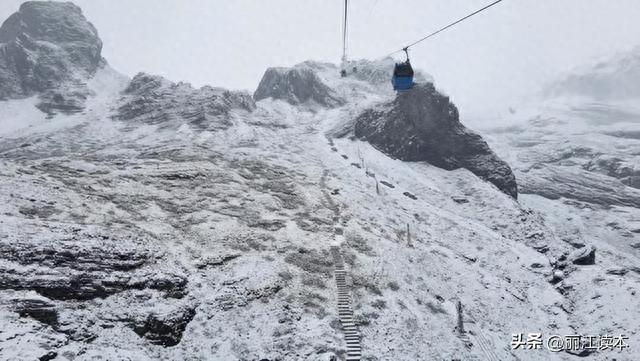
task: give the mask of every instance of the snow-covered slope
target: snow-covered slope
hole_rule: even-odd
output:
[[[228,360],[324,360],[346,348],[338,325],[330,246],[341,244],[352,286],[355,314],[362,333],[363,354],[370,359],[517,359],[526,360],[571,359],[563,354],[508,351],[512,333],[542,331],[563,333],[637,330],[637,318],[623,318],[611,299],[633,308],[632,280],[615,276],[618,287],[592,287],[590,278],[572,280],[581,297],[564,295],[549,281],[557,256],[573,248],[559,239],[542,218],[464,169],[450,172],[424,164],[406,163],[388,158],[364,142],[327,138],[326,132],[370,104],[389,96],[371,91],[368,83],[353,79],[330,78],[338,68],[319,73],[342,94],[357,90],[357,101],[340,108],[310,110],[265,98],[253,112],[232,112],[227,119],[233,125],[208,129],[185,123],[177,128],[141,122],[117,121],[117,102],[107,102],[81,116],[54,116],[48,127],[2,137],[2,210],[3,280],[10,274],[23,289],[2,291],[4,323],[11,326],[2,332],[2,358],[26,359],[52,352],[85,360],[99,354],[111,359],[174,359],[193,358]],[[22,248],[52,256],[81,247],[92,267],[88,270],[64,263],[42,263],[38,257],[16,258]],[[49,325],[30,318],[20,318],[19,304],[45,296],[57,314],[58,322]],[[113,254],[112,247],[130,249],[128,257],[141,260],[129,269],[91,261],[96,254]],[[461,300],[473,347],[467,348],[454,329],[457,322],[455,304]],[[148,331],[158,324],[170,325],[185,332]],[[80,298],[67,293],[79,286],[87,292]],[[594,276],[608,265],[589,267]],[[81,275],[89,284],[72,281]],[[158,289],[151,280],[166,285]],[[91,289],[108,291],[94,295]]]
[[[572,360],[577,356],[545,350],[510,350],[513,333],[574,334],[626,334],[630,345],[638,345],[639,316],[637,256],[602,240],[618,230],[589,235],[591,216],[635,218],[636,208],[617,204],[609,210],[580,207],[527,195],[523,205],[465,169],[448,171],[423,163],[408,163],[388,157],[367,143],[340,136],[363,111],[394,98],[389,86],[379,80],[389,63],[358,62],[358,75],[341,79],[337,65],[308,62],[304,65],[345,104],[329,108],[312,101],[296,105],[268,97],[254,103],[245,94],[207,87],[201,89],[142,74],[130,82],[105,67],[86,82],[89,94],[82,112],[38,117],[30,100],[2,101],[0,125],[22,116],[21,126],[0,134],[0,339],[0,359],[147,360],[344,360],[347,348],[339,317],[332,248],[342,255],[364,360]],[[602,352],[589,356],[594,360],[636,360],[636,349]],[[597,245],[596,265],[582,265],[590,260],[580,252],[590,245]],[[507,146],[496,145],[504,158],[525,164]],[[459,332],[459,302],[465,332]]]

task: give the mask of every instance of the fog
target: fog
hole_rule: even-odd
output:
[[[102,0],[75,0],[97,28],[104,43],[104,55],[115,69],[130,76],[140,71],[161,74],[173,80],[188,81],[197,86],[208,84],[235,89],[254,90],[265,69],[270,66],[287,66],[309,59],[338,62],[341,55],[342,0],[231,0],[146,0],[124,1]],[[543,84],[576,67],[633,47],[640,42],[640,3],[636,0],[506,0],[488,10],[413,48],[411,54],[413,65],[433,75],[438,88],[446,92],[459,106],[463,115],[488,115],[495,109],[516,103],[523,97],[534,93]],[[352,0],[350,8],[349,53],[350,58],[379,58],[490,2],[486,0]],[[17,9],[22,0],[1,0],[0,16],[3,20]]]

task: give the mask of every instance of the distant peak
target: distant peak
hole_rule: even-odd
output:
[[[101,55],[102,42],[95,27],[84,16],[80,8],[69,2],[56,2],[30,1],[22,4],[17,12],[11,15],[0,27],[0,42],[4,43],[0,57],[0,99],[24,97],[55,88],[74,79],[85,79],[91,76],[106,63]]]

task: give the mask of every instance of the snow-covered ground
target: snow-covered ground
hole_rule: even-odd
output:
[[[254,112],[232,111],[229,127],[200,128],[184,123],[176,127],[114,120],[126,81],[112,74],[101,74],[91,86],[95,94],[82,114],[40,119],[30,100],[6,102],[1,113],[17,125],[0,135],[0,247],[24,243],[23,251],[46,249],[55,254],[80,249],[89,254],[126,251],[144,261],[130,271],[73,267],[63,264],[30,264],[17,257],[4,257],[0,263],[3,276],[14,274],[35,285],[47,278],[61,283],[74,275],[88,275],[108,289],[107,294],[83,300],[50,295],[45,300],[59,315],[51,325],[18,315],[16,300],[39,300],[38,287],[0,291],[0,359],[29,360],[54,352],[60,360],[328,360],[346,349],[337,315],[331,246],[341,244],[366,360],[572,360],[578,356],[541,350],[510,350],[513,333],[628,335],[629,351],[603,351],[589,356],[593,360],[638,360],[640,322],[638,254],[627,244],[639,237],[631,230],[640,219],[637,208],[619,205],[598,207],[524,194],[518,202],[465,170],[447,171],[426,164],[395,161],[362,141],[330,137],[338,129],[345,129],[362,110],[395,95],[385,86],[353,77],[341,79],[335,66],[317,65],[320,78],[348,103],[330,110],[312,104],[296,106],[272,99],[261,100]],[[551,128],[526,124],[522,131],[489,133],[491,145],[521,174],[539,157],[550,156],[549,146],[561,147],[565,139],[596,143],[602,153],[626,156],[634,143],[579,135],[573,123]],[[136,334],[137,324],[152,319],[187,319],[180,342],[168,348]],[[560,283],[551,283],[554,262],[580,242],[597,246],[597,264],[589,266],[568,265]],[[466,337],[456,332],[458,300],[462,305]],[[145,280],[156,277],[169,287],[148,286]],[[622,246],[622,229],[631,231],[629,241]],[[527,140],[538,143],[528,147],[517,145]],[[10,114],[35,120],[26,122]],[[624,268],[627,273],[609,271]]]

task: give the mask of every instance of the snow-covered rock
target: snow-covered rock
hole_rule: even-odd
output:
[[[126,121],[136,120],[149,124],[165,123],[171,120],[179,119],[178,124],[189,123],[202,128],[211,126],[218,127],[227,127],[231,125],[229,119],[231,112],[236,111],[252,112],[255,108],[255,104],[250,94],[243,92],[233,91],[205,86],[199,89],[194,89],[189,83],[173,83],[159,76],[155,76],[143,73],[139,73],[133,78],[124,91],[118,110],[117,118]]]
[[[583,166],[583,168],[589,171],[596,172],[618,179],[625,185],[635,188],[640,189],[640,169],[637,169],[634,163],[622,159],[618,157],[607,155],[594,155],[593,159]]]
[[[459,119],[458,110],[448,98],[437,91],[431,83],[417,85],[409,91],[400,94],[393,101],[364,111],[356,120],[355,135],[360,138],[369,142],[390,156],[406,161],[425,161],[448,170],[460,168],[466,168],[481,178],[487,180],[512,197],[517,198],[517,183],[509,165],[498,157],[489,147],[482,137],[463,126]]]
[[[7,19],[0,28],[0,99],[17,98],[25,97],[59,87],[62,83],[86,78],[94,74],[104,63],[101,53],[102,43],[94,26],[84,18],[80,8],[71,3],[30,1],[21,5],[19,10]]]
[[[154,344],[165,346],[175,346],[180,342],[183,334],[187,326],[193,319],[196,313],[195,308],[188,306],[180,306],[161,313],[151,313],[139,319],[133,321],[133,330],[139,335],[148,339]]]
[[[585,246],[574,251],[568,256],[568,260],[577,265],[591,265],[595,264],[596,260],[596,248],[592,246]]]
[[[335,91],[325,84],[316,73],[313,68],[314,63],[303,63],[291,68],[271,68],[267,69],[254,94],[254,99],[258,101],[266,98],[281,99],[293,105],[297,105],[310,102],[327,107],[334,107],[342,105],[346,102],[336,95]]]
[[[183,275],[172,272],[163,271],[154,264],[156,256],[144,249],[140,243],[123,239],[117,240],[109,239],[109,236],[99,236],[92,234],[71,234],[58,234],[58,239],[44,241],[36,239],[21,240],[14,237],[9,237],[0,243],[0,258],[5,262],[0,265],[0,289],[32,290],[51,299],[60,300],[87,300],[106,297],[110,295],[132,289],[151,289],[160,290],[173,297],[182,297],[187,281]],[[37,215],[44,216],[41,210],[23,208],[21,212],[27,216]]]

